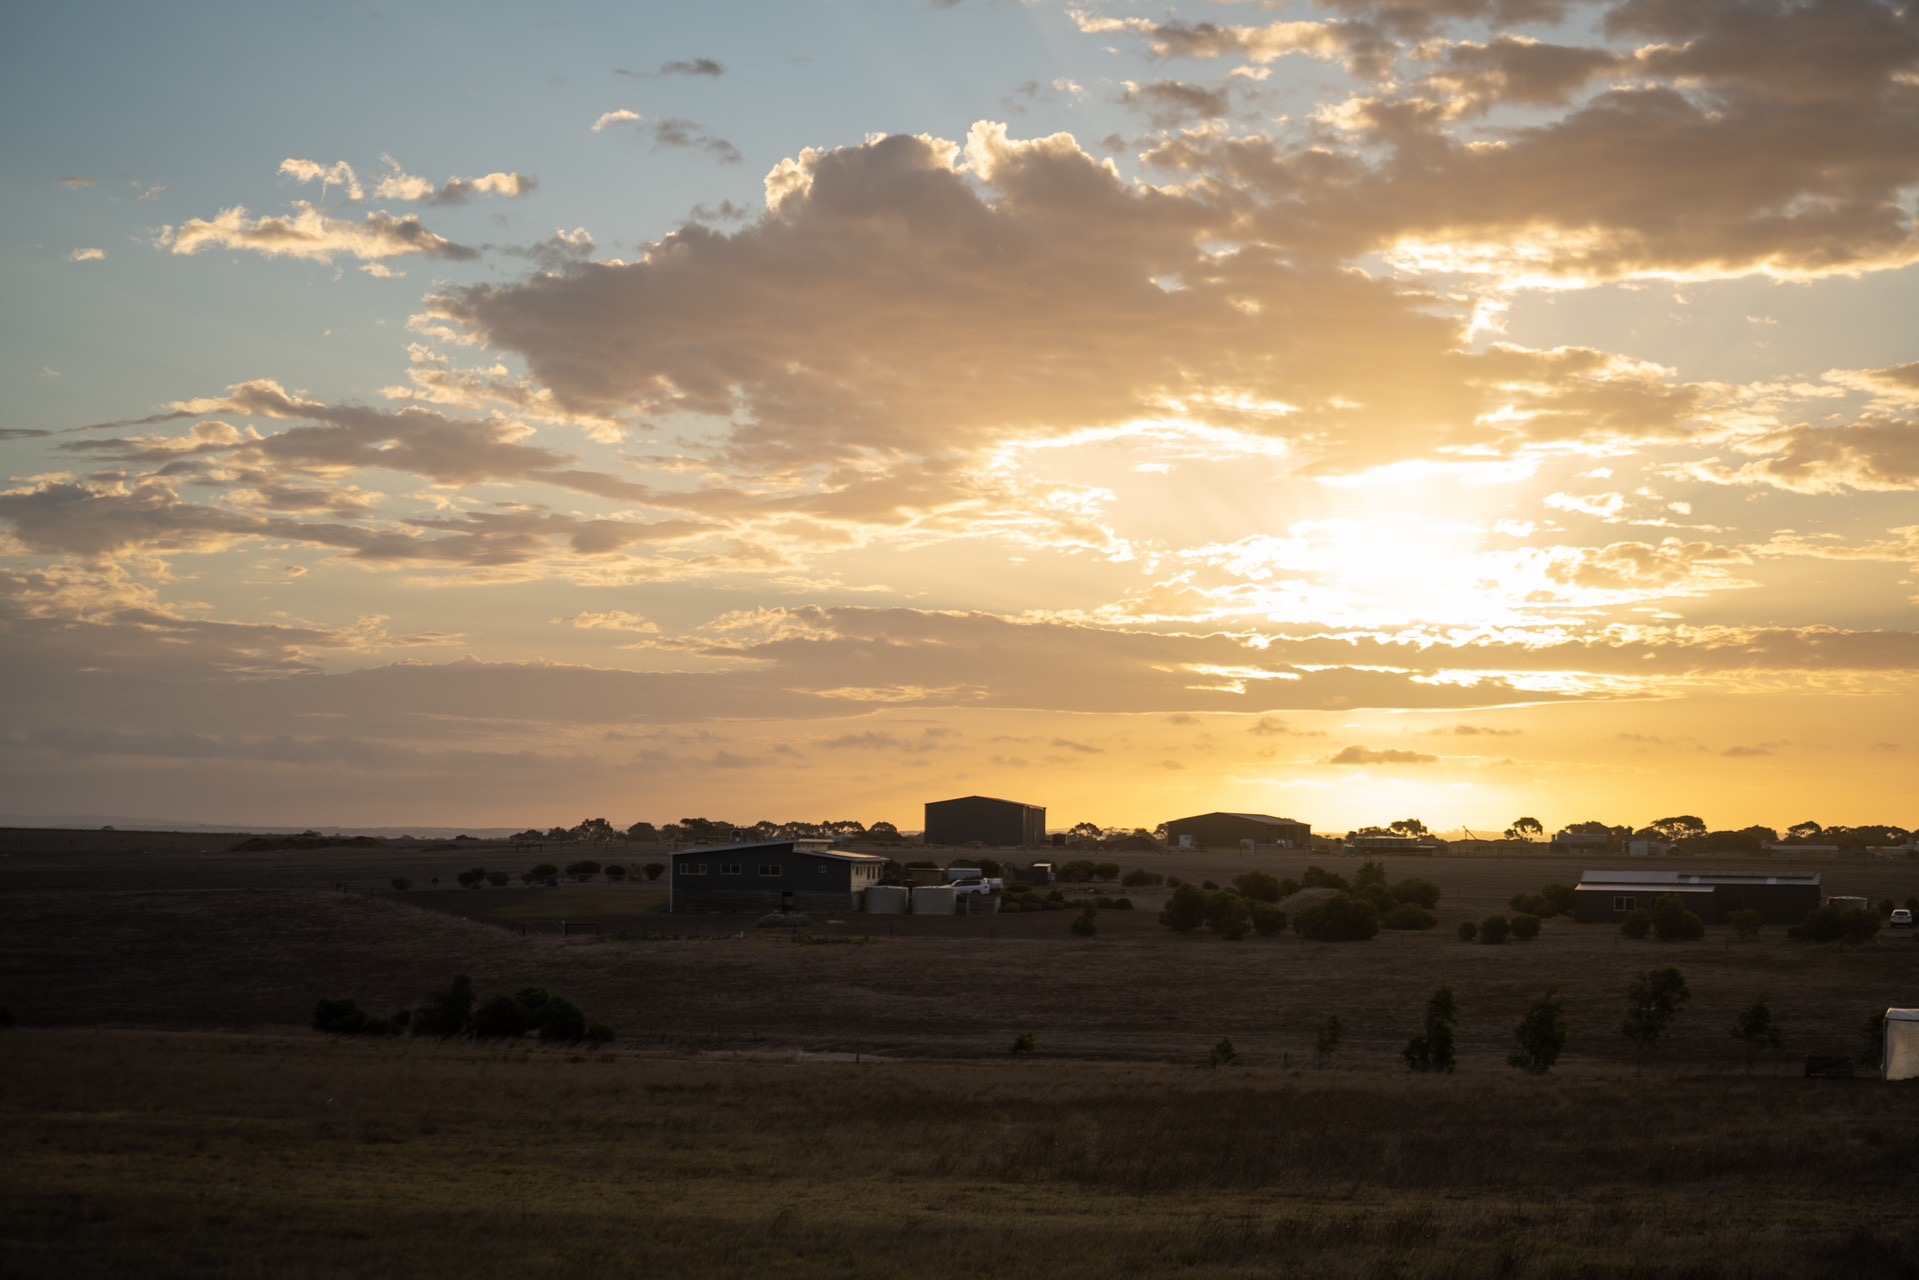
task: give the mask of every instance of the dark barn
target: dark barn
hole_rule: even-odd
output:
[[[681,914],[710,912],[765,914],[784,910],[832,915],[860,910],[862,890],[879,882],[884,859],[878,855],[800,848],[790,840],[677,851],[670,855],[669,904],[671,912]]]
[[[1311,849],[1311,833],[1309,824],[1263,814],[1215,812],[1169,821],[1166,825],[1168,846],[1179,847],[1184,836],[1190,836],[1192,845],[1207,848],[1235,848],[1248,839],[1259,845],[1278,845],[1295,849]]]
[[[1000,847],[1036,847],[1046,844],[1045,807],[980,796],[970,796],[925,804],[924,844],[957,846],[976,841],[984,845]]]
[[[1687,909],[1709,924],[1724,924],[1733,910],[1757,910],[1765,924],[1799,924],[1822,903],[1822,876],[1819,872],[1635,871],[1585,871],[1575,889],[1575,919],[1582,923],[1620,922],[1631,910],[1650,909],[1655,898],[1670,893],[1680,897]]]

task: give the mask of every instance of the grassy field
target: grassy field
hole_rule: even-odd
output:
[[[21,1023],[0,1040],[0,1274],[537,1274],[649,1270],[671,1274],[1310,1275],[1919,1275],[1919,1088],[1798,1078],[1799,1055],[1858,1052],[1860,1022],[1889,1005],[1919,1005],[1919,939],[1889,933],[1859,948],[1791,945],[1775,927],[1753,941],[1627,942],[1609,928],[1551,920],[1537,942],[1491,947],[1458,942],[1451,925],[1501,910],[1512,893],[1578,874],[1565,860],[1393,860],[1388,871],[1441,883],[1440,930],[1353,944],[1175,935],[1156,923],[1157,894],[1135,894],[1141,910],[1101,913],[1097,939],[1070,937],[1071,911],[950,919],[848,916],[798,936],[754,929],[751,918],[663,916],[658,884],[391,892],[379,872],[425,851],[86,850],[7,847],[0,871],[0,999]],[[375,1013],[422,1004],[462,971],[486,994],[540,984],[620,1030],[613,1050],[588,1053],[395,1039],[332,1041],[304,1029],[318,996],[351,995]],[[1641,1072],[1618,1028],[1632,975],[1668,963],[1684,970],[1695,997]],[[1549,981],[1563,984],[1571,1041],[1552,1076],[1525,1079],[1503,1063],[1520,1013]],[[1461,1006],[1457,1075],[1414,1078],[1398,1059],[1432,989],[1452,985]],[[1919,864],[1826,866],[1828,891],[1901,898],[1919,889]],[[1730,1026],[1766,990],[1787,1040],[1747,1077]],[[1254,866],[1296,876],[1306,860],[1169,855],[1144,865],[1222,882]],[[1329,1070],[1310,1069],[1314,1026],[1337,1012],[1348,1032]],[[598,936],[519,929],[559,919],[602,923]],[[1197,1065],[1224,1035],[1241,1055],[1222,1071]],[[1021,1032],[1038,1044],[1030,1061],[1006,1053]]]
[[[831,1062],[285,1037],[38,1030],[11,1032],[0,1065],[0,1271],[10,1276],[431,1275],[1148,1276],[1152,1275],[1841,1277],[1915,1274],[1915,1097],[1873,1082],[1402,1076],[1108,1064]]]

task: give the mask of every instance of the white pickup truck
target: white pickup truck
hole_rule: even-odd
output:
[[[949,868],[948,879],[957,897],[972,894],[988,894],[1001,891],[1004,887],[1004,879],[997,877],[986,877],[976,868]]]

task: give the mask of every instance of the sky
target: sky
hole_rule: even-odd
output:
[[[1436,829],[1700,815],[1714,827],[1919,820],[1919,8],[1873,0],[1356,0],[1145,4],[1032,0],[130,6],[79,1],[0,17],[0,819],[75,814],[257,824],[544,826],[580,821],[853,819],[918,828],[925,801],[980,792],[1047,806],[1051,825],[1143,826],[1210,809],[1280,813],[1329,832],[1416,816]]]

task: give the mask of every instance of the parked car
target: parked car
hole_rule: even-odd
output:
[[[1894,928],[1912,928],[1914,923],[1912,910],[1908,908],[1896,908],[1890,914],[1889,927]]]
[[[1004,886],[1003,879],[978,876],[969,876],[955,880],[950,884],[957,896],[973,894],[990,894],[1002,890]]]

